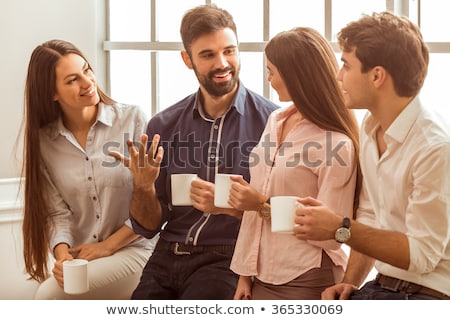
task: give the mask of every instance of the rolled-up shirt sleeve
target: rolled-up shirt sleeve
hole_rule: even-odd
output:
[[[428,152],[424,152],[424,156],[416,161],[414,168],[414,186],[407,209],[406,218],[407,227],[406,234],[408,238],[410,249],[410,261],[409,272],[426,273],[434,270],[437,265],[444,255],[450,239],[450,143],[437,146],[433,146]]]

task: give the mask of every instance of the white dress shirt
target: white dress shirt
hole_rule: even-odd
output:
[[[385,132],[384,138],[387,148],[380,158],[375,135],[380,124],[370,115],[366,116],[362,124],[360,160],[364,179],[364,191],[362,195],[358,220],[368,225],[386,230],[399,231],[408,237],[410,252],[410,265],[407,271],[376,260],[376,270],[385,275],[420,284],[450,295],[450,127],[436,115],[422,107],[419,98],[415,98],[402,112]]]

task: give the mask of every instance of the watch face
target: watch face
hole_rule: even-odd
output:
[[[343,227],[339,228],[338,228],[335,233],[335,240],[340,243],[343,243],[349,240],[351,234],[350,233],[350,229]]]

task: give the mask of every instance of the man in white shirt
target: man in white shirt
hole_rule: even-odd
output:
[[[342,222],[342,215],[338,215],[317,200],[311,198],[301,199],[305,207],[297,210],[295,233],[299,239],[324,240],[332,238],[351,247],[350,257],[343,282],[327,289],[322,294],[322,299],[450,299],[450,155],[450,126],[421,105],[418,94],[426,77],[429,59],[429,53],[418,27],[406,19],[387,12],[363,17],[342,29],[339,36],[343,65],[337,77],[342,83],[346,103],[349,108],[362,108],[370,110],[363,122],[360,135],[361,146],[360,159],[363,178],[363,190],[360,201],[357,220]],[[358,290],[375,263],[378,274],[376,279],[368,282]]]

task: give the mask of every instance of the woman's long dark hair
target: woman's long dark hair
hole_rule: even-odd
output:
[[[354,209],[353,216],[355,217],[359,201],[359,197],[362,181],[359,162],[359,127],[353,112],[345,106],[340,83],[335,79],[339,69],[338,64],[332,48],[324,37],[314,29],[305,27],[299,27],[278,34],[269,41],[265,48],[266,57],[278,70],[286,85],[293,102],[302,116],[324,130],[340,132],[348,136],[351,140],[355,149],[355,159],[357,174],[357,179],[354,202]]]
[[[25,89],[24,144],[22,174],[25,178],[24,199],[23,237],[24,247],[23,251],[26,271],[32,278],[40,282],[46,279],[48,275],[49,236],[48,231],[49,227],[48,208],[46,195],[47,189],[44,177],[44,165],[41,157],[39,132],[42,128],[58,119],[62,112],[58,102],[53,99],[56,92],[56,66],[60,58],[68,54],[76,54],[87,60],[80,50],[70,43],[62,40],[50,40],[36,47],[32,53],[29,63]],[[98,88],[100,101],[110,104],[116,103]]]

